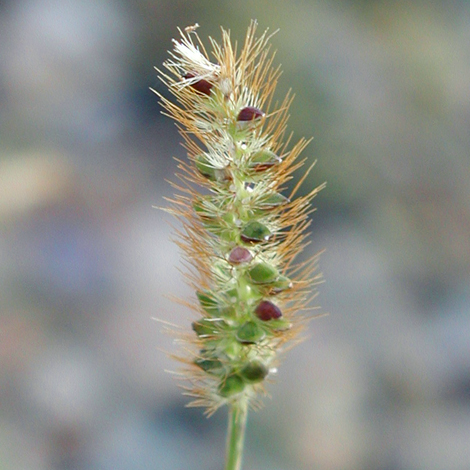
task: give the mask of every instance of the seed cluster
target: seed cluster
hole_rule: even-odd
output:
[[[184,222],[177,241],[189,264],[188,281],[197,294],[193,307],[200,317],[192,323],[193,334],[184,338],[192,355],[178,358],[187,365],[188,394],[195,397],[194,405],[208,406],[209,413],[242,393],[254,398],[257,392],[264,392],[263,382],[275,369],[278,353],[298,335],[308,317],[300,313],[308,308],[313,286],[320,277],[315,274],[316,258],[294,264],[294,260],[306,245],[306,229],[310,224],[311,200],[322,187],[316,188],[304,196],[293,198],[313,165],[307,170],[288,198],[281,193],[283,186],[305,162],[297,158],[308,142],[303,138],[288,151],[289,137],[284,139],[291,96],[287,95],[283,102],[273,104],[273,94],[281,71],[272,67],[273,57],[268,42],[270,38],[266,31],[259,38],[255,37],[256,23],[252,22],[248,30],[244,45],[238,57],[226,30],[222,30],[222,45],[210,38],[215,62],[211,60],[193,27],[181,32],[181,39],[175,40],[171,58],[164,64],[170,74],[160,73],[161,78],[177,99],[176,104],[161,95],[165,112],[176,121],[185,142],[189,160],[178,164],[180,184],[172,185],[179,191],[168,210]]]

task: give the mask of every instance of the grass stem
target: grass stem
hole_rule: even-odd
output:
[[[244,394],[240,394],[240,397],[230,405],[226,454],[226,463],[225,470],[241,470],[244,444],[244,440],[248,411],[248,399]]]

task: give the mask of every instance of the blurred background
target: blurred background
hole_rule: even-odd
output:
[[[152,316],[189,326],[189,313],[166,298],[164,294],[191,295],[178,272],[179,254],[172,242],[168,216],[156,209],[173,191],[166,181],[177,167],[172,157],[185,157],[173,122],[161,115],[158,100],[148,87],[164,91],[153,68],[164,61],[177,28],[199,22],[201,38],[220,38],[220,25],[231,29],[233,38],[242,40],[250,19],[257,18],[260,30],[281,28],[271,41],[284,71],[279,84],[280,94],[292,87],[296,93],[290,126],[297,138],[315,136],[304,155],[319,161],[304,190],[328,181],[316,202],[309,254],[325,249],[320,266],[326,280],[317,301],[326,316],[311,322],[307,341],[287,354],[263,410],[250,416],[245,463],[246,470],[469,470],[470,458],[470,1],[417,1],[205,0],[2,0],[0,8],[0,470],[222,470],[227,410],[220,410],[208,421],[199,409],[184,409],[186,401],[168,370],[176,367],[162,351],[175,349]]]

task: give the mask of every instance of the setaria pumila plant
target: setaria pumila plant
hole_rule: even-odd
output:
[[[240,52],[231,41],[229,32],[223,29],[221,45],[211,38],[212,54],[208,54],[193,26],[179,31],[181,38],[173,40],[174,48],[164,65],[168,72],[159,71],[162,80],[176,99],[176,103],[160,95],[166,114],[175,120],[188,153],[188,161],[178,161],[177,183],[172,183],[177,192],[166,210],[182,221],[182,229],[177,230],[177,242],[184,254],[186,269],[185,276],[195,293],[193,301],[183,303],[195,312],[192,330],[179,335],[183,354],[176,357],[183,363],[183,376],[186,380],[185,393],[193,398],[190,406],[204,406],[209,415],[224,404],[230,409],[225,470],[240,470],[248,408],[260,406],[260,396],[266,395],[265,383],[276,373],[279,354],[299,341],[299,334],[311,316],[308,312],[320,275],[316,272],[317,256],[300,261],[296,258],[308,243],[307,236],[313,210],[311,202],[323,185],[294,198],[313,166],[308,167],[287,196],[284,192],[293,173],[304,165],[306,158],[298,157],[309,142],[303,138],[291,146],[291,135],[286,135],[287,114],[293,96],[289,93],[279,104],[273,97],[280,72],[280,67],[273,67],[274,54],[270,50],[268,30],[256,38],[256,22],[251,22]]]

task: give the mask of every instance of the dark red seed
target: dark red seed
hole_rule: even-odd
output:
[[[209,96],[211,93],[211,89],[213,86],[213,84],[204,79],[200,79],[191,83],[190,86],[201,93],[202,93]],[[197,76],[191,73],[186,73],[183,78],[186,79],[192,79],[196,77]]]
[[[281,310],[274,304],[269,301],[262,301],[255,310],[255,313],[259,319],[263,321],[267,321],[280,318],[282,314]]]
[[[253,258],[252,254],[251,253],[248,249],[241,247],[235,247],[230,253],[228,261],[233,265],[242,264],[250,262]]]
[[[237,118],[238,121],[250,121],[264,117],[265,113],[261,110],[258,108],[250,106],[243,108],[239,113],[238,117]]]

